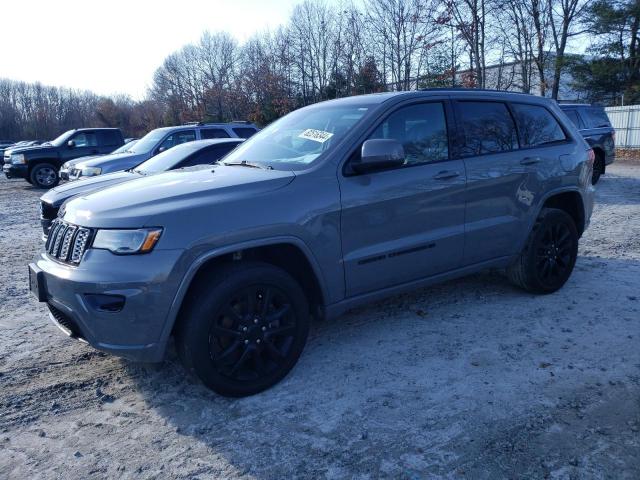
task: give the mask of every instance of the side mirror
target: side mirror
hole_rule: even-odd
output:
[[[157,149],[157,154],[166,151],[166,147],[162,146]]]
[[[74,148],[76,145],[75,141],[74,140],[70,140],[67,142],[67,146],[70,148]]]
[[[358,173],[364,173],[402,166],[404,164],[405,156],[404,149],[401,143],[393,139],[371,139],[365,141],[362,146],[360,160],[351,164],[354,171]]]

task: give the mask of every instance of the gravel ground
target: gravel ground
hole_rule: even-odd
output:
[[[100,353],[61,335],[27,291],[27,264],[41,247],[36,202],[39,193],[22,181],[0,181],[0,331],[0,478],[84,479],[90,476],[133,478],[381,478],[640,478],[640,166],[614,165],[598,186],[597,205],[592,224],[582,240],[578,262],[572,278],[562,290],[549,296],[533,296],[512,288],[500,274],[489,272],[403,295],[351,312],[336,320],[315,325],[301,361],[285,381],[263,394],[235,401],[219,397],[184,375],[174,353],[161,365],[135,364]]]

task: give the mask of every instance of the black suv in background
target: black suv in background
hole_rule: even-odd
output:
[[[3,170],[7,178],[23,178],[38,188],[51,188],[59,182],[59,169],[64,162],[76,158],[94,154],[107,154],[125,143],[121,130],[114,128],[86,128],[69,130],[50,142],[37,146],[9,149],[4,155],[4,163]]]
[[[603,107],[586,104],[559,104],[562,110],[576,126],[581,134],[592,148],[595,154],[595,160],[593,169],[592,184],[595,185],[598,181],[601,175],[605,174],[606,166],[614,162],[615,158],[615,131]]]

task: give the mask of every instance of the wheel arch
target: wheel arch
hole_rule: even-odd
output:
[[[536,214],[536,219],[539,215],[543,208],[554,208],[562,210],[571,216],[575,223],[577,229],[580,237],[584,233],[586,221],[585,216],[584,202],[580,191],[576,189],[563,189],[550,192],[544,197]]]
[[[308,246],[298,237],[282,236],[235,244],[211,250],[200,255],[192,262],[182,280],[175,296],[161,336],[161,341],[166,342],[178,324],[181,312],[185,306],[184,300],[188,297],[189,290],[197,284],[198,280],[213,268],[222,264],[246,260],[260,260],[274,265],[286,271],[297,281],[308,296],[309,303],[313,314],[322,315],[328,298],[325,282],[319,265]]]
[[[47,157],[46,158],[28,159],[27,163],[28,167],[28,174],[31,175],[32,170],[38,165],[47,163],[52,165],[56,170],[59,170],[60,166],[57,158]]]

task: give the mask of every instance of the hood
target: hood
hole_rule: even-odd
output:
[[[105,155],[88,155],[90,156],[85,156],[70,160],[69,160],[64,163],[70,167],[73,167],[78,164],[78,163],[83,162],[100,157],[102,157]]]
[[[145,155],[141,154],[123,152],[119,154],[111,154],[92,157],[84,157],[80,163],[80,161],[76,162],[74,166],[77,168],[92,166],[103,167],[112,163],[116,163],[125,160],[134,160],[142,157]]]
[[[155,216],[161,215],[165,218],[219,203],[230,202],[237,198],[245,200],[253,196],[283,187],[290,183],[295,177],[293,172],[234,166],[217,165],[206,169],[188,170],[175,170],[140,178],[103,189],[93,193],[74,198],[66,204],[65,219],[69,222],[88,227],[121,228],[134,228],[146,226],[148,220]]]
[[[28,157],[33,156],[39,156],[40,154],[53,152],[57,156],[58,152],[56,147],[49,145],[36,145],[34,146],[19,147],[13,148],[9,147],[5,150],[10,150],[12,154],[24,154]]]
[[[64,201],[74,196],[82,194],[87,194],[96,190],[127,181],[139,178],[141,176],[135,173],[122,171],[88,178],[77,181],[65,183],[50,190],[40,197],[41,201],[51,204],[55,207],[59,207]]]

